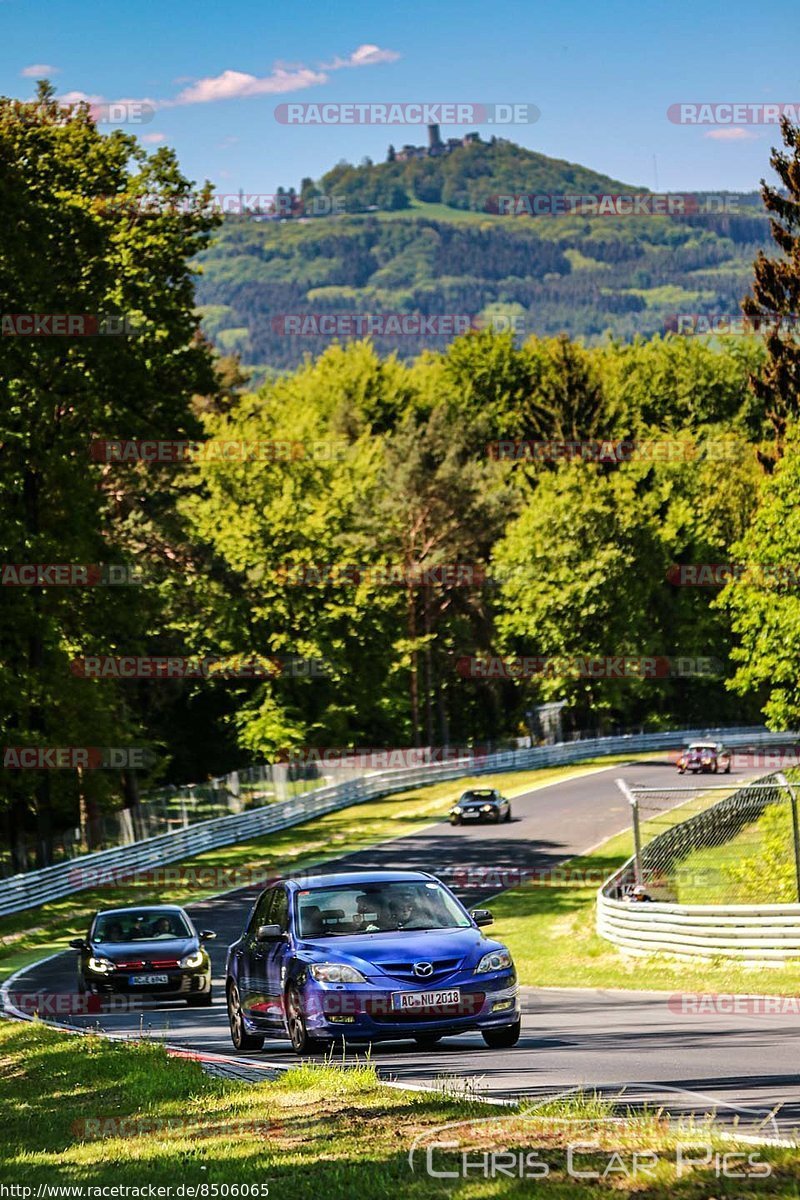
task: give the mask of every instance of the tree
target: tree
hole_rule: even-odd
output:
[[[734,547],[735,560],[743,566],[742,574],[732,579],[719,598],[719,605],[726,610],[740,642],[731,654],[737,669],[730,686],[739,694],[757,696],[770,728],[784,730],[795,728],[800,717],[800,532],[800,507],[796,504],[800,479],[800,443],[797,426],[789,423],[783,453],[771,475],[764,480],[760,506],[749,529]]]
[[[767,360],[760,374],[752,377],[751,385],[772,427],[774,438],[772,451],[763,455],[762,460],[769,471],[782,454],[788,422],[800,416],[800,341],[797,337],[800,308],[800,129],[783,116],[780,127],[786,151],[773,149],[770,162],[786,190],[786,194],[762,181],[761,192],[765,207],[771,215],[770,228],[773,239],[782,253],[781,258],[769,258],[760,250],[754,265],[753,295],[743,299],[742,308],[746,315],[766,325]]]
[[[189,261],[203,245],[215,219],[207,211],[210,189],[197,190],[181,175],[174,155],[165,148],[148,157],[133,137],[119,132],[101,136],[85,104],[67,111],[55,101],[52,86],[41,83],[35,104],[0,99],[0,202],[5,218],[0,234],[0,292],[6,314],[86,314],[97,323],[113,317],[120,335],[24,337],[11,325],[0,339],[0,496],[3,560],[12,563],[104,563],[125,557],[162,560],[163,537],[152,537],[168,508],[164,483],[174,468],[130,471],[91,460],[90,445],[98,438],[185,438],[200,432],[190,404],[192,395],[215,391],[210,348],[199,338]],[[109,588],[32,587],[8,589],[0,648],[3,665],[1,730],[6,744],[79,745],[116,744],[142,733],[141,713],[125,705],[118,685],[78,680],[68,669],[71,658],[87,653],[132,652],[151,626],[162,624],[155,595],[142,588],[115,592]],[[22,832],[35,811],[40,863],[45,861],[54,812],[73,825],[77,778],[40,771],[16,778],[8,816],[12,827]],[[96,771],[86,785],[98,801],[108,794],[109,782]]]

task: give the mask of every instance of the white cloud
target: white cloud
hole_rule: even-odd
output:
[[[344,68],[376,65],[396,61],[401,57],[398,52],[386,49],[382,49],[373,44],[361,44],[346,58],[337,57],[332,63],[322,65],[324,70],[336,70]]]
[[[159,132],[150,132],[140,136],[140,139],[143,143],[155,145],[162,143],[166,140],[166,134]]]
[[[58,96],[59,102],[66,104],[77,104],[83,102],[91,104],[99,104],[104,102],[103,96],[95,94],[87,94],[86,92],[78,90],[74,90]]]
[[[741,127],[725,127],[723,128],[710,130],[705,132],[704,136],[710,139],[724,141],[739,141],[756,139],[759,135],[748,129]]]
[[[283,94],[327,83],[327,75],[307,68],[288,70],[277,66],[268,76],[260,77],[229,69],[216,76],[201,79],[179,93],[175,100],[166,104],[186,105],[264,95]]]
[[[20,72],[20,76],[26,78],[41,78],[50,76],[59,73],[60,68],[47,64],[33,64],[26,67]]]

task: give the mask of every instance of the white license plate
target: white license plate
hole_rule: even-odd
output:
[[[462,813],[464,818],[471,819],[479,818],[482,814],[478,811],[471,811],[467,810]]]
[[[169,978],[168,974],[143,974],[141,975],[133,975],[129,977],[129,984],[134,986],[168,984]]]
[[[459,1004],[461,997],[460,988],[427,992],[404,992],[392,994],[392,1002],[393,1008],[401,1010],[415,1009],[448,1005]]]

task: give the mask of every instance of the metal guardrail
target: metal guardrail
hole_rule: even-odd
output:
[[[635,880],[635,855],[602,884],[597,894],[596,925],[598,934],[629,954],[641,956],[661,952],[678,958],[707,960],[722,958],[754,965],[773,965],[800,958],[800,904],[683,904],[668,902],[631,903],[616,897]],[[768,775],[739,789],[702,813],[668,829],[648,843],[642,854],[642,866],[647,870],[649,858],[660,853],[662,843],[668,858],[679,852],[681,829],[701,822],[713,822],[717,808],[721,822],[729,822],[732,805],[750,789],[762,792],[784,786],[781,776]]]
[[[464,776],[569,764],[586,758],[673,748],[692,738],[717,736],[729,745],[767,745],[796,736],[740,727],[736,729],[688,730],[594,739],[458,759],[412,768],[382,772],[311,791],[304,795],[239,814],[210,820],[136,843],[99,852],[0,881],[0,917],[40,905],[95,886],[97,882],[121,878],[149,868],[163,866],[216,849],[297,825],[317,816],[411,787]]]

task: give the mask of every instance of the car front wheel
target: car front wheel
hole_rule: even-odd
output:
[[[514,1024],[496,1029],[487,1029],[482,1031],[482,1036],[485,1043],[490,1049],[505,1049],[514,1047],[519,1039],[521,1031],[521,1021],[519,1018]]]
[[[238,987],[235,983],[231,983],[228,989],[227,1000],[228,1014],[232,1041],[235,1049],[241,1052],[258,1051],[262,1049],[265,1040],[264,1036],[248,1033],[245,1028]]]
[[[512,818],[511,810],[509,806],[505,818],[505,823],[511,822]]]
[[[309,1035],[303,1010],[301,998],[294,988],[287,993],[286,1004],[287,1024],[292,1047],[298,1055],[307,1055],[320,1051],[323,1047],[323,1043]]]
[[[461,824],[461,820],[460,816],[456,815],[452,815],[449,819],[452,826],[456,826]]]

